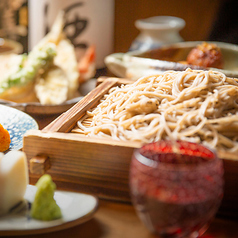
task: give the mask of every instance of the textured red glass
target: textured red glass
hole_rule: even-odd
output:
[[[222,160],[218,159],[215,152],[210,150],[202,145],[188,142],[180,141],[175,142],[167,141],[161,141],[148,144],[139,149],[134,152],[131,164],[130,175],[130,185],[132,200],[138,214],[141,219],[152,232],[157,234],[161,237],[179,238],[184,237],[195,237],[204,233],[210,222],[216,213],[223,197],[223,167]]]

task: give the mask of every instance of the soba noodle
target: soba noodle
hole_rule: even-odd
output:
[[[163,139],[185,140],[204,144],[212,148],[234,152],[238,152],[238,79],[227,78],[223,73],[211,71],[194,71],[189,69],[185,71],[167,71],[162,74],[140,78],[132,84],[124,85],[112,88],[107,95],[104,96],[99,105],[86,113],[85,117],[78,121],[79,130],[88,136],[93,136],[111,138],[116,140],[133,141],[138,141],[143,143],[147,143]]]

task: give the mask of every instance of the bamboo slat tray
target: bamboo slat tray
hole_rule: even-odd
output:
[[[23,139],[23,151],[27,154],[30,172],[30,182],[34,184],[43,173],[49,173],[57,185],[58,189],[78,191],[79,192],[91,193],[100,197],[119,201],[130,202],[128,179],[129,170],[131,157],[134,149],[138,148],[142,145],[137,142],[127,142],[110,140],[106,139],[90,138],[80,134],[71,132],[77,122],[85,113],[89,109],[97,105],[99,101],[108,90],[112,87],[118,85],[132,82],[131,80],[112,78],[106,79],[99,79],[97,87],[90,92],[85,97],[66,112],[62,114],[42,130],[32,130],[27,132]],[[225,189],[224,198],[221,207],[220,212],[224,215],[230,216],[238,218],[238,191],[237,187],[238,181],[238,155],[236,154],[218,152],[219,157],[223,159],[225,171]]]

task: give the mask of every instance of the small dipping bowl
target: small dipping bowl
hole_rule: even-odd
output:
[[[21,44],[15,41],[7,39],[1,38],[0,39],[0,55],[10,54],[12,53],[19,54],[23,52],[23,48]]]

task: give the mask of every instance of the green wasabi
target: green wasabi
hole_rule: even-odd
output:
[[[56,51],[55,46],[53,43],[49,43],[44,46],[40,48],[35,48],[30,52],[28,56],[26,55],[22,55],[22,61],[18,68],[17,72],[14,73],[1,80],[0,85],[0,94],[7,90],[8,89],[14,86],[20,87],[26,85],[28,82],[33,81],[41,69],[47,69],[53,62],[54,57],[56,56]]]
[[[54,192],[56,188],[55,184],[52,180],[51,176],[47,174],[45,174],[40,178],[36,184],[37,189],[34,200],[31,207],[31,217],[39,220],[48,221],[58,219],[62,217],[62,214],[60,208],[54,199]]]

